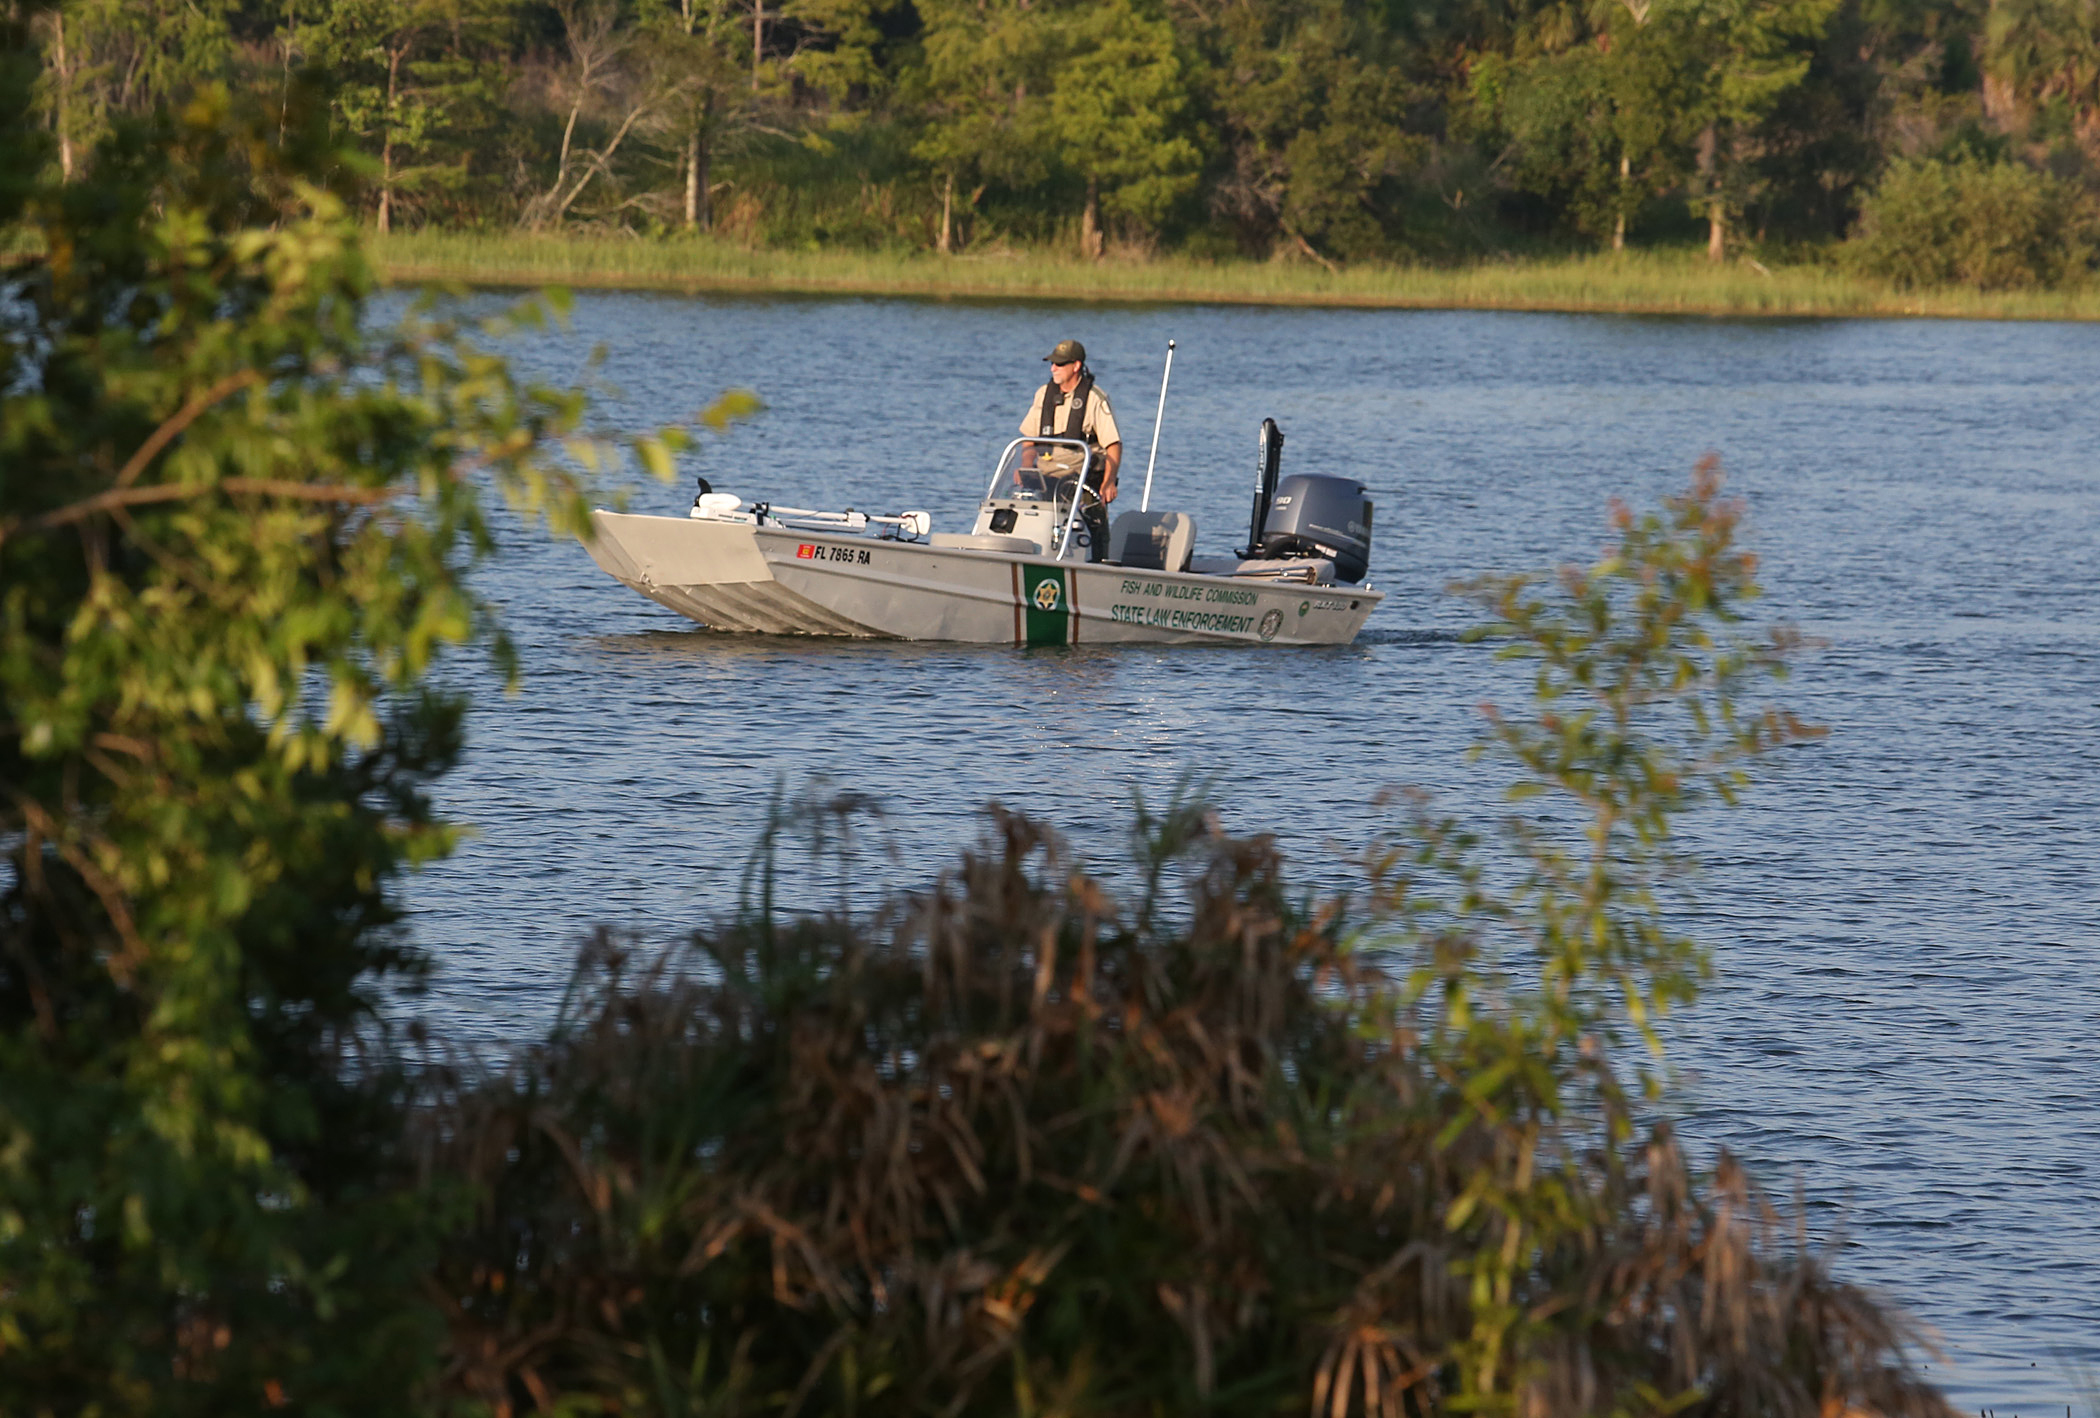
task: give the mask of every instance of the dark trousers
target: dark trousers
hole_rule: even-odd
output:
[[[1081,520],[1083,529],[1089,540],[1088,561],[1099,562],[1106,558],[1109,546],[1109,525],[1105,507],[1097,503],[1081,507]]]

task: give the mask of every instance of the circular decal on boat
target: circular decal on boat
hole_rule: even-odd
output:
[[[1273,640],[1280,628],[1283,616],[1280,610],[1272,608],[1263,615],[1258,627],[1258,633],[1261,640],[1265,642]]]
[[[1034,601],[1039,609],[1046,612],[1053,612],[1059,607],[1060,587],[1056,580],[1046,579],[1038,583],[1034,595]]]

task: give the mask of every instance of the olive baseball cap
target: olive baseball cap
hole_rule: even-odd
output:
[[[1059,342],[1048,355],[1044,357],[1046,361],[1054,364],[1077,363],[1084,363],[1086,356],[1084,346],[1077,340],[1067,339]]]

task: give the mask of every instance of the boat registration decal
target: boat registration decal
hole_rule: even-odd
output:
[[[799,544],[796,553],[797,559],[834,562],[848,564],[868,565],[871,561],[870,550],[848,547],[830,547],[814,544]]]
[[[1066,645],[1074,640],[1069,585],[1066,571],[1063,567],[1023,565],[1020,569],[1020,590],[1024,617],[1023,636],[1027,645]]]

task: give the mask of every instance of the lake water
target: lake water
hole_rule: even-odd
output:
[[[1288,434],[1284,471],[1341,471],[1368,483],[1378,506],[1373,581],[1390,594],[1357,646],[1338,650],[1046,650],[748,639],[703,633],[602,577],[580,548],[515,531],[485,579],[522,651],[525,688],[507,699],[479,678],[470,757],[439,795],[480,836],[409,887],[416,931],[443,969],[427,1010],[454,1032],[488,1042],[526,1038],[553,1010],[576,941],[600,921],[661,941],[727,909],[771,792],[822,777],[880,800],[902,880],[922,883],[976,833],[978,806],[994,798],[1047,817],[1107,871],[1121,857],[1132,791],[1163,797],[1185,773],[1207,775],[1232,829],[1278,832],[1306,881],[1340,880],[1339,855],[1372,835],[1379,787],[1422,783],[1462,806],[1485,801],[1485,782],[1460,761],[1480,700],[1523,696],[1511,668],[1455,638],[1470,613],[1442,589],[1452,577],[1588,555],[1602,543],[1607,499],[1652,502],[1712,449],[1749,505],[1770,611],[1826,639],[1784,694],[1831,737],[1786,759],[1744,810],[1696,824],[1717,983],[1676,1032],[1689,1137],[1740,1153],[1778,1194],[1803,1184],[1818,1235],[1842,1247],[1840,1273],[1894,1295],[1941,1331],[1955,1363],[1932,1369],[1961,1408],[2090,1414],[2100,1379],[2100,532],[2100,326],[1755,321],[593,295],[579,299],[573,336],[537,338],[514,353],[529,370],[565,380],[604,342],[607,421],[628,429],[683,418],[731,384],[755,387],[771,407],[692,461],[721,489],[802,506],[932,510],[938,529],[961,530],[1057,339],[1080,337],[1126,431],[1125,488],[1140,482],[1166,339],[1180,341],[1153,505],[1193,511],[1204,551],[1242,537],[1258,422],[1273,415]],[[682,515],[691,487],[639,487],[633,508]]]

